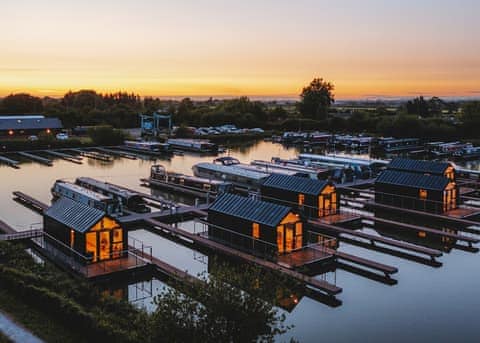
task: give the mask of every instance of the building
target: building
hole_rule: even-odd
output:
[[[416,160],[401,158],[395,158],[387,165],[387,169],[392,170],[410,172],[431,175],[445,176],[450,180],[455,182],[455,167],[452,163],[448,162],[438,162],[432,161]]]
[[[270,254],[282,254],[303,247],[304,243],[303,226],[302,220],[299,215],[294,213],[290,207],[227,193],[218,197],[208,210],[209,230],[209,236],[229,244],[251,250],[256,250],[262,252],[266,251]]]
[[[65,197],[61,197],[48,209],[44,213],[44,231],[64,245],[68,246],[79,254],[84,256],[89,259],[84,259],[80,262],[91,263],[120,258],[126,256],[127,244],[128,240],[127,233],[115,219],[107,215],[104,211],[73,200]]]
[[[424,174],[416,172],[410,172],[387,169],[380,174],[376,180],[375,185],[375,201],[379,203],[399,207],[435,213],[442,213],[457,208],[459,202],[458,189],[456,183],[445,176],[441,175]]]
[[[0,137],[11,137],[22,136],[37,135],[43,132],[56,134],[64,127],[58,118],[48,117],[48,118],[41,115],[13,115],[11,116],[0,116]]]
[[[273,202],[292,207],[299,211],[306,217],[315,218],[328,216],[338,213],[340,203],[336,188],[333,184],[326,181],[314,180],[307,178],[277,174],[272,174],[265,180],[261,186],[261,195],[263,200]]]

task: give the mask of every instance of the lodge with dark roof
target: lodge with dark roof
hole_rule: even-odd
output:
[[[290,207],[227,193],[218,197],[208,210],[208,218],[209,228],[209,236],[226,243],[249,250],[269,250],[270,254],[286,253],[304,246],[303,224],[301,217]]]
[[[61,197],[48,209],[44,213],[44,231],[58,241],[69,247],[75,251],[80,255],[87,257],[88,261],[84,259],[83,263],[91,263],[124,257],[128,242],[127,233],[115,219],[107,215],[104,211],[84,204],[65,197]]]
[[[48,117],[41,115],[12,115],[10,116],[0,116],[0,137],[3,136],[13,137],[20,136],[37,135],[42,132],[49,133],[57,133],[64,127],[58,118]]]
[[[459,204],[458,188],[455,182],[455,171],[454,166],[450,163],[445,163],[425,161],[420,161],[404,159],[394,159],[387,167],[377,178],[375,184],[375,201],[382,204],[436,213],[442,213],[457,208]]]
[[[333,184],[329,182],[294,176],[276,174],[272,174],[265,180],[261,186],[261,194],[263,200],[272,202],[292,207],[301,212],[304,216],[313,218],[323,217],[339,213],[339,199],[336,188]]]

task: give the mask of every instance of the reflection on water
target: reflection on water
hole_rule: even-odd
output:
[[[316,296],[295,292],[279,292],[280,305],[288,309],[287,323],[295,326],[282,340],[287,342],[291,335],[303,342],[331,341],[340,342],[358,342],[360,337],[367,342],[397,342],[414,341],[447,342],[460,340],[464,342],[477,342],[480,335],[480,329],[476,322],[480,301],[478,292],[480,288],[479,255],[453,248],[440,259],[443,264],[442,268],[434,268],[395,256],[357,246],[341,243],[340,250],[399,268],[399,273],[394,276],[399,283],[392,286],[363,277],[342,269],[318,274],[317,278],[325,278],[343,288],[343,293],[338,296],[344,305],[334,308],[322,304]],[[20,190],[47,203],[51,200],[50,189],[56,179],[72,180],[80,176],[88,176],[127,186],[145,192],[149,190],[140,186],[140,179],[149,176],[151,164],[162,163],[167,169],[190,174],[192,165],[201,161],[212,161],[213,156],[200,156],[188,153],[164,161],[132,160],[117,158],[113,163],[107,164],[94,160],[85,159],[83,166],[61,160],[55,160],[53,168],[33,163],[25,163],[17,170],[0,165],[0,219],[19,229],[28,229],[30,225],[41,221],[40,216],[12,201],[12,191]],[[144,230],[135,230],[131,235],[152,245],[155,256],[194,275],[209,271],[210,256]],[[295,148],[286,148],[279,145],[264,141],[228,150],[229,154],[245,162],[255,159],[269,160],[273,156],[284,158],[294,158],[298,152]],[[153,306],[149,293],[158,294],[165,285],[162,281],[153,278],[151,291],[147,280],[133,282],[117,289],[117,294],[128,294],[129,299],[140,306],[152,310]],[[187,197],[172,196],[172,200],[190,203],[194,200]],[[480,165],[478,161],[464,164],[475,169],[480,169]],[[191,230],[191,224],[183,222],[182,227]]]

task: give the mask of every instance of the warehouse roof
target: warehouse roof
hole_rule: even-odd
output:
[[[307,178],[302,177],[285,175],[279,174],[272,174],[263,182],[262,187],[264,186],[293,192],[318,196],[322,191],[328,183],[325,181],[315,180]]]
[[[212,211],[239,218],[260,224],[266,225],[272,227],[276,227],[285,217],[291,210],[290,207],[275,204],[267,202],[244,197],[232,194],[226,193],[216,199],[216,200],[210,207],[208,211]]]
[[[400,171],[390,170],[385,170],[378,176],[375,183],[378,184],[388,184],[401,186],[420,189],[437,190],[441,191],[445,189],[449,182],[449,179],[443,176],[435,175],[425,175],[417,173],[413,173]]]
[[[45,215],[63,224],[76,231],[83,233],[87,232],[89,229],[97,223],[106,215],[104,211],[94,208],[64,197],[60,197],[49,209],[45,210]]]
[[[432,161],[416,160],[401,158],[395,158],[388,164],[387,169],[399,170],[411,172],[425,173],[442,175],[445,171],[451,164],[447,162],[436,162]]]
[[[41,129],[59,129],[63,128],[61,121],[57,118],[46,118],[42,116],[22,116],[17,115],[13,116],[0,116],[0,130],[18,130]]]

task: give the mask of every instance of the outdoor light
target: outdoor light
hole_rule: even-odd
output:
[[[50,129],[46,129],[46,133],[49,134],[51,133],[51,130]]]
[[[13,135],[14,133],[14,131],[13,130],[9,130],[8,133],[9,135]]]

